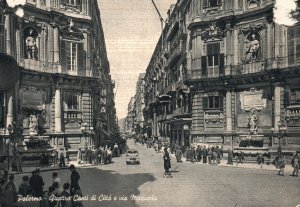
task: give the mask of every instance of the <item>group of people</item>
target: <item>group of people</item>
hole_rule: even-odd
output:
[[[82,163],[89,164],[107,164],[112,163],[112,158],[115,157],[119,157],[121,153],[121,152],[117,143],[115,143],[113,147],[109,147],[107,144],[105,147],[101,146],[99,148],[91,147],[85,147],[84,151],[80,148],[79,148],[77,156],[78,164],[84,164]]]
[[[191,163],[197,162],[201,162],[210,164],[214,164],[216,165],[220,163],[220,161],[223,156],[223,150],[221,147],[217,146],[208,147],[199,145],[195,146],[187,146],[184,151],[186,152],[183,152],[183,151],[182,147],[178,145],[175,145],[174,149],[177,162],[181,162],[182,160],[183,153],[186,153],[185,154],[187,162],[188,161],[193,162]]]
[[[72,197],[76,195],[82,196],[81,189],[79,185],[80,176],[73,164],[70,167],[71,174],[70,178],[71,182],[69,183],[67,182],[63,183],[59,177],[57,172],[53,172],[52,177],[52,184],[49,186],[47,191],[44,191],[45,184],[43,179],[40,175],[40,170],[38,169],[33,171],[31,177],[27,176],[26,175],[22,177],[22,182],[17,190],[14,180],[14,175],[9,175],[7,179],[1,177],[0,184],[0,207],[30,206],[49,207],[81,207],[83,206],[81,201],[73,200]],[[27,196],[31,196],[37,199],[35,201],[33,198],[32,203],[21,199],[18,202],[18,197],[22,197],[21,196],[26,198]],[[51,197],[53,198],[54,196],[58,198],[64,198],[62,199],[48,199]]]

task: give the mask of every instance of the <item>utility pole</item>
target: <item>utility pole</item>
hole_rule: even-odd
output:
[[[164,47],[164,45],[163,47],[164,41],[164,36],[163,32],[164,26],[163,24],[165,23],[166,25],[166,23],[159,11],[154,1],[155,0],[151,0],[153,5],[154,5],[155,8],[158,14],[160,19],[161,25],[162,35],[161,33],[162,40],[162,44],[161,42],[162,46],[162,51]]]

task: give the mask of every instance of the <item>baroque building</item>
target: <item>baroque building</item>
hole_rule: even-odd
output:
[[[171,144],[187,145],[191,144],[220,145],[226,150],[230,148],[240,150],[272,153],[276,151],[280,145],[284,151],[292,151],[299,150],[300,146],[299,99],[300,84],[298,48],[299,24],[290,27],[278,24],[273,21],[274,0],[190,0],[184,1],[178,0],[176,4],[172,5],[168,13],[168,18],[145,73],[145,107],[144,111],[145,121],[149,136],[166,138]]]
[[[21,133],[16,136],[15,143],[21,151],[36,138],[42,139],[55,148],[65,147],[70,154],[76,153],[79,147],[100,145],[103,140],[109,140],[116,125],[116,118],[113,93],[114,83],[111,79],[109,66],[98,4],[96,0],[27,0],[24,10],[23,18],[18,17],[8,8],[0,8],[0,52],[5,54],[15,59],[19,66],[20,75],[15,85],[0,92],[1,103],[0,120],[1,137],[4,138],[0,148],[1,154],[6,154],[8,139],[7,127],[12,124],[15,129],[20,129]]]
[[[144,127],[145,125],[144,120],[144,116],[143,111],[145,106],[144,103],[144,78],[145,74],[144,73],[140,73],[138,79],[136,86],[136,90],[134,106],[134,113],[135,111],[134,118],[134,128],[137,135],[140,136],[144,133]]]

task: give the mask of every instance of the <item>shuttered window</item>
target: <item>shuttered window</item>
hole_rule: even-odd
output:
[[[68,93],[67,92],[65,99],[65,101],[67,105],[67,109],[69,110],[73,110],[75,111],[79,109],[79,96],[77,95],[72,94]]]
[[[300,25],[296,25],[298,26],[290,27],[288,30],[288,56],[289,64],[293,64],[298,63],[300,62]]]
[[[223,107],[223,96],[210,96],[206,97],[203,97],[203,108],[204,110],[211,109],[222,109]]]
[[[62,66],[66,68],[68,70],[73,71],[84,70],[85,65],[84,56],[84,52],[83,43],[74,42],[68,41],[62,41],[61,44],[61,62]]]
[[[221,6],[221,0],[203,0],[203,8],[216,7]]]
[[[4,50],[5,46],[5,37],[4,22],[4,17],[3,13],[0,13],[0,52],[4,53],[5,49]]]
[[[218,42],[214,43],[208,43],[206,46],[207,50],[206,63],[206,74],[216,75],[220,74],[224,74],[224,54],[222,53],[220,53],[220,43]],[[205,67],[203,61],[204,63],[204,58],[202,58],[202,74],[204,73],[203,68]],[[208,71],[209,69],[210,71],[210,72]]]

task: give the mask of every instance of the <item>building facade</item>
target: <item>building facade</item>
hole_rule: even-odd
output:
[[[145,106],[144,103],[144,78],[145,74],[144,73],[140,73],[139,76],[136,86],[136,90],[134,106],[134,113],[135,111],[134,118],[134,128],[137,135],[140,136],[143,134],[144,134],[144,129],[145,125],[144,120],[144,113],[143,111]]]
[[[186,145],[196,143],[211,145],[221,145],[226,149],[231,148],[245,150],[252,148],[259,151],[274,152],[280,146],[286,151],[300,150],[299,97],[299,86],[300,80],[297,50],[299,28],[298,24],[291,27],[276,24],[273,19],[274,0],[260,0],[256,1],[244,0],[219,0],[193,0],[183,1],[179,0],[169,10],[167,23],[161,35],[146,71],[145,78],[145,123],[152,129],[149,136],[167,137],[172,144]]]
[[[23,132],[17,136],[18,148],[22,148],[31,140],[37,137],[44,139],[54,148],[66,147],[70,153],[76,154],[79,147],[99,145],[102,139],[110,136],[110,127],[116,125],[113,90],[114,84],[111,79],[109,66],[98,4],[96,0],[89,1],[85,0],[72,1],[62,0],[28,0],[24,8],[24,18],[17,17],[10,9],[0,9],[0,52],[13,57],[19,65],[20,76],[16,84],[11,88],[0,91],[2,107],[0,118],[1,137],[7,137],[7,125],[14,125],[14,129],[19,129]],[[2,154],[6,154],[7,144],[3,140],[1,150]]]
[[[134,129],[135,112],[134,104],[135,102],[135,97],[131,97],[130,102],[129,102],[127,111],[128,111],[125,121],[125,128],[127,133],[131,134],[136,131]]]

